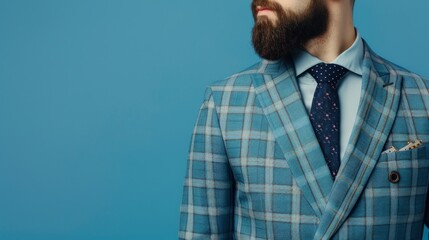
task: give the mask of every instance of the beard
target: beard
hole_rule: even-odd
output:
[[[326,32],[327,28],[329,15],[326,7],[322,0],[311,0],[310,4],[307,9],[300,13],[296,13],[289,10],[285,10],[279,3],[266,0],[253,0],[251,7],[255,24],[252,31],[252,43],[256,53],[262,58],[270,60],[277,60],[291,55],[292,51],[303,46],[307,42],[311,39],[321,35]],[[275,22],[266,16],[257,16],[256,6],[261,6],[270,8],[276,14],[277,18]]]

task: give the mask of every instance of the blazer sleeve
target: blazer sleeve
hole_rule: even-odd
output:
[[[180,210],[179,239],[232,239],[233,234],[234,216],[234,197],[235,189],[233,176],[227,155],[217,112],[212,93],[211,88],[207,87],[202,105],[201,105],[193,131],[189,149],[186,174],[183,189],[182,202]]]
[[[427,194],[426,198],[426,202],[425,213],[424,220],[426,227],[428,227],[429,229],[429,194]],[[429,240],[429,235],[428,238]],[[429,186],[428,187],[429,189]]]

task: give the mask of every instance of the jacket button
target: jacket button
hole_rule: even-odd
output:
[[[398,183],[400,178],[399,172],[395,171],[391,171],[389,175],[389,181],[392,183]]]

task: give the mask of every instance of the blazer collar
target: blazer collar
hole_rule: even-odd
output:
[[[276,61],[262,61],[257,74],[252,74],[253,84],[256,94],[276,140],[281,148],[295,180],[304,196],[310,204],[320,222],[315,235],[315,239],[328,239],[332,237],[345,221],[356,203],[378,160],[396,115],[399,101],[402,78],[398,77],[392,66],[374,53],[363,39],[364,43],[364,59],[362,75],[362,88],[359,107],[352,134],[335,181],[331,177],[330,172],[325,162],[322,151],[314,133],[297,84],[295,70],[292,61],[288,59]]]

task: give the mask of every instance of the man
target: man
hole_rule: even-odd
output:
[[[207,89],[192,136],[181,208],[179,239],[422,239],[424,223],[429,223],[427,198],[429,174],[429,96],[428,91],[429,81],[376,55],[360,36],[352,20],[354,0],[254,0],[251,5],[255,21],[252,38],[255,51],[264,59],[259,63],[229,78],[212,83]]]

